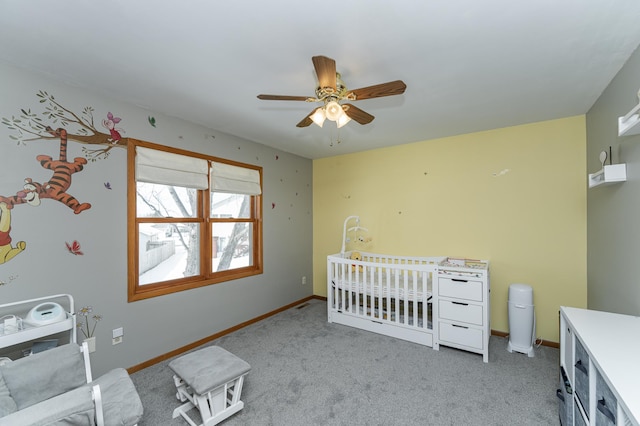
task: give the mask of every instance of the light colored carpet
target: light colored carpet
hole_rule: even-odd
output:
[[[327,322],[326,302],[313,299],[301,308],[293,308],[225,336],[211,343],[223,347],[249,363],[253,367],[246,379],[242,397],[246,407],[221,425],[506,425],[558,425],[558,407],[555,393],[558,383],[558,349],[546,347],[536,348],[534,359],[521,354],[507,352],[507,339],[492,336],[490,344],[490,363],[482,363],[482,356],[442,346],[439,350]],[[145,408],[145,416],[139,426],[188,425],[182,418],[171,419],[172,410],[179,405],[168,360],[131,375]],[[192,410],[193,418],[200,420],[196,410]]]

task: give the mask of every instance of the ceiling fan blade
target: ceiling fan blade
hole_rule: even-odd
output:
[[[336,90],[336,64],[334,60],[330,58],[323,56],[313,56],[312,59],[320,86],[321,88],[330,87]]]
[[[298,96],[274,95],[262,94],[261,94],[257,96],[257,98],[263,100],[274,100],[295,101],[306,101],[310,97]]]
[[[374,116],[351,104],[343,104],[343,109],[347,115],[349,117],[357,122],[362,125],[367,124],[374,120]]]
[[[313,121],[311,118],[312,115],[319,109],[321,109],[321,107],[319,107],[315,109],[302,120],[295,126],[298,127],[306,127],[313,123]]]
[[[391,82],[370,86],[350,91],[345,97],[352,100],[360,100],[381,97],[397,95],[404,93],[406,86],[404,82],[400,80],[396,80]]]

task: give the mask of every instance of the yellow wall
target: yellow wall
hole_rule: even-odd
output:
[[[313,166],[314,294],[326,297],[326,255],[340,252],[344,218],[358,214],[373,240],[364,246],[352,247],[365,251],[400,255],[465,257],[490,260],[491,292],[491,329],[508,332],[508,288],[511,283],[524,283],[533,286],[538,329],[537,337],[558,343],[558,312],[561,305],[586,307],[586,136],[584,115],[555,120],[315,160]]]

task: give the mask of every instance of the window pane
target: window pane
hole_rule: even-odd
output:
[[[228,223],[212,223],[212,272],[216,272],[245,267],[253,265],[253,252],[252,243],[253,239],[252,230],[252,223],[226,222]]]
[[[137,182],[136,186],[137,196],[136,208],[138,217],[142,218],[147,217],[168,217],[173,218],[194,217],[197,210],[197,190],[192,188],[188,188],[151,183]]]
[[[221,193],[211,192],[211,218],[250,218],[251,195],[239,194]]]
[[[151,284],[164,281],[200,275],[199,241],[200,231],[199,224],[195,223],[143,223],[139,225],[139,285]]]

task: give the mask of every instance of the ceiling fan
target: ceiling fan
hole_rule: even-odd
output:
[[[353,90],[348,90],[341,78],[340,74],[336,72],[336,64],[333,59],[323,56],[313,56],[312,60],[318,80],[315,97],[276,95],[261,94],[256,97],[262,100],[278,100],[293,101],[322,102],[323,105],[315,109],[296,125],[299,127],[308,127],[312,122],[322,127],[323,122],[328,119],[337,123],[338,128],[342,127],[352,119],[363,125],[373,121],[374,116],[349,103],[339,103],[343,101],[354,101],[403,94],[407,86],[403,81],[398,80]]]

